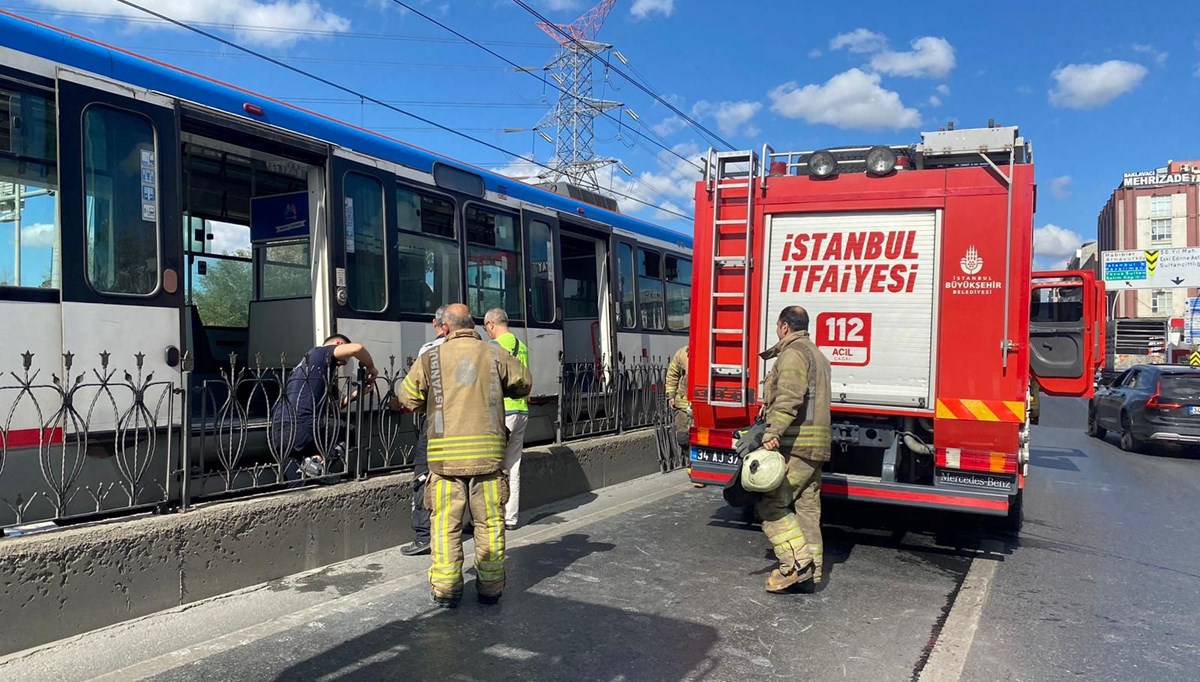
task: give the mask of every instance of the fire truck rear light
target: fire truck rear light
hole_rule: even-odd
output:
[[[732,431],[705,428],[703,427],[691,427],[689,431],[689,442],[694,445],[725,449],[734,449],[734,440]]]
[[[963,470],[996,473],[1017,473],[1017,454],[1007,454],[1000,452],[987,452],[969,451],[953,448],[936,450],[936,465],[941,468],[959,469]]]
[[[823,149],[812,154],[808,160],[808,167],[810,175],[820,178],[826,178],[835,175],[837,171],[837,161],[831,152]]]
[[[896,161],[897,157],[894,151],[888,147],[882,146],[876,146],[869,150],[865,162],[868,175],[877,176],[882,176],[894,172],[896,165]]]

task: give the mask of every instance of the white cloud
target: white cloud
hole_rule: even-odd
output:
[[[952,71],[956,64],[955,50],[951,44],[943,38],[928,36],[911,41],[912,50],[907,52],[885,51],[874,55],[869,63],[872,68],[881,73],[891,75],[924,78],[944,78]]]
[[[1103,106],[1117,97],[1134,89],[1148,73],[1147,68],[1139,64],[1117,60],[1111,60],[1100,64],[1071,64],[1055,70],[1052,74],[1057,86],[1049,92],[1049,102],[1057,106],[1075,109],[1088,109]]]
[[[673,151],[684,159],[666,152],[660,152],[656,158],[659,168],[655,171],[644,171],[631,178],[624,176],[618,172],[611,175],[611,186],[608,177],[600,176],[601,191],[607,193],[604,187],[609,186],[623,213],[640,215],[645,218],[665,223],[675,223],[676,229],[688,229],[691,225],[680,225],[681,219],[667,210],[687,215],[693,211],[691,204],[695,189],[695,184],[700,178],[698,167],[701,150],[695,144],[681,144],[673,147]],[[502,174],[534,184],[539,181],[536,177],[546,169],[526,161],[517,161],[495,171]]]
[[[1051,180],[1050,187],[1052,193],[1056,198],[1063,199],[1069,198],[1071,194],[1071,186],[1072,180],[1070,176],[1060,176]]]
[[[630,14],[636,18],[643,19],[654,13],[658,13],[665,17],[669,17],[673,13],[674,7],[674,0],[636,0],[630,10]]]
[[[887,37],[882,34],[871,31],[865,28],[859,28],[853,31],[835,36],[830,42],[829,46],[831,50],[846,49],[852,53],[860,54],[877,52],[886,49],[888,45]]]
[[[930,106],[935,107],[940,107],[942,104],[942,100],[938,96],[934,95],[929,98],[929,102]]]
[[[817,48],[814,48],[808,52],[808,57],[812,59],[820,58],[823,54],[821,50]]]
[[[920,124],[920,115],[916,109],[905,106],[897,93],[881,88],[879,75],[853,68],[833,77],[823,85],[811,84],[800,87],[794,82],[785,83],[769,92],[773,111],[786,117],[802,119],[810,123],[823,123],[846,129],[875,130],[914,128]]]
[[[686,122],[678,116],[671,116],[650,127],[652,131],[660,136],[665,137],[672,135],[687,126]]]
[[[240,41],[272,46],[288,46],[304,36],[286,31],[295,29],[342,32],[350,30],[350,21],[315,0],[190,0],[184,3],[173,0],[140,0],[142,6],[183,22],[234,25],[233,35]],[[52,9],[75,12],[87,12],[113,16],[145,19],[151,16],[134,8],[107,0],[32,0],[35,4]],[[148,24],[170,28],[170,23]]]
[[[1058,266],[1074,256],[1077,249],[1081,246],[1083,239],[1081,235],[1071,230],[1052,224],[1047,224],[1034,230],[1034,257],[1043,261],[1054,261]]]
[[[949,86],[945,84],[940,84],[936,87],[936,91],[943,96],[948,96],[951,94],[951,90]]]
[[[22,248],[52,248],[56,246],[58,233],[56,225],[44,223],[31,224],[21,228],[21,238]]]
[[[1153,59],[1157,67],[1161,68],[1165,66],[1169,53],[1157,51],[1152,45],[1138,44],[1133,44],[1133,51],[1147,55]]]
[[[693,105],[693,114],[699,116],[709,116],[715,120],[722,134],[729,136],[738,134],[739,130],[755,116],[762,107],[761,102],[741,101],[736,102],[726,101],[715,103],[702,100]]]
[[[206,249],[207,253],[223,255],[247,255],[250,251],[251,247],[249,227],[217,221],[207,221],[206,225],[209,233],[213,235],[213,239],[209,241]]]

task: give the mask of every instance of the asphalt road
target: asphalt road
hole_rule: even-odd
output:
[[[1200,513],[1200,459],[1131,455],[1082,434],[1083,407],[1077,402],[1047,400],[1037,429],[1027,499],[1026,530],[1017,541],[993,534],[983,519],[868,507],[827,508],[827,587],[816,594],[777,596],[764,593],[761,585],[772,565],[763,535],[720,504],[719,490],[691,488],[680,474],[653,477],[543,510],[538,521],[512,534],[508,588],[500,606],[486,607],[467,600],[453,612],[431,608],[423,573],[429,559],[384,552],[183,609],[177,609],[0,661],[2,679],[307,680],[738,680],[772,678],[828,680],[1196,679],[1200,663]]]

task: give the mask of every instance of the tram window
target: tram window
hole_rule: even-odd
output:
[[[57,219],[57,138],[56,109],[53,99],[36,94],[0,88],[0,287],[18,287],[56,289],[60,286],[61,273],[58,260],[59,230]]]
[[[431,314],[439,307],[460,300],[460,253],[455,237],[455,204],[449,199],[417,193],[403,188],[397,188],[397,213],[398,225],[397,246],[399,265],[399,296],[398,308],[400,312]]]
[[[578,239],[565,235],[560,235],[560,241],[562,252],[561,258],[564,295],[563,314],[564,319],[599,319],[599,288],[596,249],[595,242]]]
[[[249,305],[252,297],[253,265],[249,258],[193,256],[191,260],[190,273],[189,304],[194,305],[205,327],[244,328],[249,324]]]
[[[664,287],[662,277],[662,256],[656,252],[639,249],[638,274],[638,296],[641,324],[644,330],[664,330]]]
[[[512,319],[524,319],[523,282],[517,222],[514,216],[470,205],[465,212],[468,244],[467,267],[468,304],[476,315],[483,315],[489,308],[502,307]]]
[[[619,279],[618,285],[620,300],[620,327],[627,329],[635,329],[637,324],[636,313],[636,300],[635,295],[633,247],[627,244],[620,244],[618,248],[618,257]]]
[[[550,323],[555,321],[555,258],[553,236],[549,224],[539,221],[531,221],[530,226],[531,294],[531,312],[533,320],[537,322]]]
[[[308,242],[272,244],[261,247],[262,262],[260,287],[260,298],[264,300],[284,298],[309,297],[312,293],[311,274],[311,264]]]
[[[159,278],[158,204],[157,197],[155,132],[149,120],[139,115],[101,105],[91,105],[84,112],[84,181],[87,240],[87,275],[92,286],[102,294],[147,295],[157,290]]]
[[[380,181],[365,175],[350,172],[345,175],[344,182],[344,201],[345,247],[350,305],[354,310],[362,312],[382,312],[387,305],[387,286],[383,188]]]
[[[690,307],[690,295],[692,280],[691,261],[667,254],[665,258],[665,269],[667,304],[667,320],[669,329],[673,331],[687,331],[689,327]]]

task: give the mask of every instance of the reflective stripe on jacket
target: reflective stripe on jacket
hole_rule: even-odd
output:
[[[400,402],[412,409],[424,409],[428,434],[428,461],[431,472],[446,476],[473,476],[491,473],[501,469],[507,436],[505,429],[504,396],[521,397],[528,395],[533,382],[527,368],[517,359],[494,344],[483,342],[474,330],[456,330],[447,336],[445,342],[419,357],[403,381],[399,393]]]
[[[815,461],[826,461],[830,458],[831,422],[830,406],[831,378],[829,362],[811,340],[807,331],[791,332],[761,356],[765,359],[775,358],[775,363],[764,380],[763,393],[764,415],[767,425],[764,441],[777,436],[780,440],[779,451],[785,455],[792,455]]]

